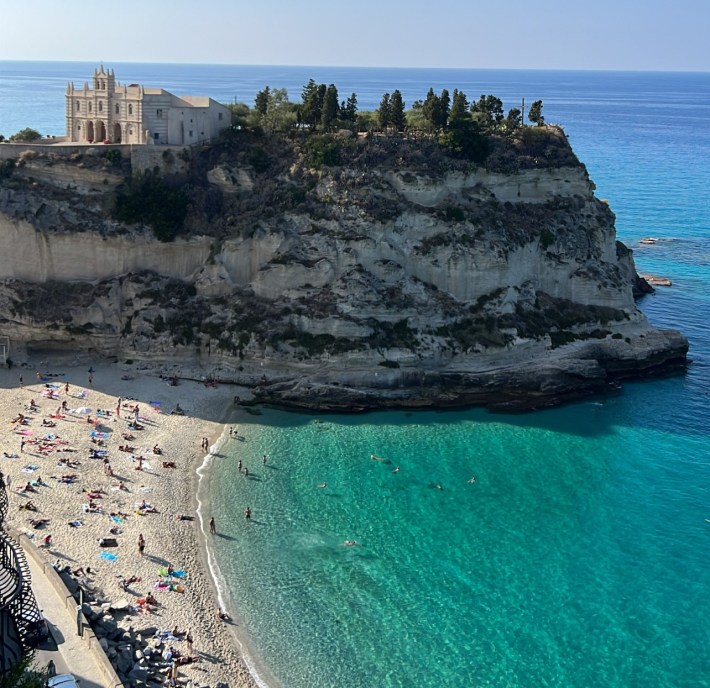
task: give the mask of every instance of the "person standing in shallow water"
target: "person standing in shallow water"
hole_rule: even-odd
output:
[[[215,533],[216,535],[216,525],[214,517],[211,517],[209,521],[209,525],[210,533],[214,535]]]
[[[250,507],[248,506],[247,506],[244,511],[246,521],[247,520],[251,520],[251,516],[252,512]]]

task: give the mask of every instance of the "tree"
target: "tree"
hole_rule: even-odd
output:
[[[338,92],[336,87],[334,84],[330,84],[325,91],[322,108],[321,119],[321,125],[326,130],[331,129],[339,116]]]
[[[268,85],[262,91],[257,92],[255,99],[255,109],[258,115],[262,116],[262,117],[266,115],[269,101],[270,89]]]
[[[528,120],[538,126],[544,126],[544,117],[542,114],[543,104],[542,100],[538,100],[533,102],[530,108],[528,115]]]
[[[302,91],[302,104],[299,109],[299,122],[313,129],[321,122],[323,103],[327,89],[326,84],[317,84],[311,78]]]
[[[358,109],[357,104],[357,97],[355,93],[352,93],[343,107],[341,107],[341,118],[346,121],[354,123],[356,121]]]
[[[378,123],[381,129],[386,130],[391,121],[391,106],[390,95],[389,93],[385,93],[382,98],[378,111]]]
[[[442,129],[447,129],[450,111],[450,104],[451,102],[450,95],[447,89],[442,89],[442,91],[439,100],[438,127]]]
[[[458,91],[458,89],[454,89],[449,120],[450,125],[453,126],[457,123],[466,120],[470,120],[471,116],[468,110],[469,106],[466,95],[465,93]]]
[[[26,128],[9,137],[9,142],[33,142],[41,139],[42,137],[40,133],[33,129],[29,128]]]
[[[506,131],[510,132],[514,131],[522,125],[522,111],[518,108],[511,108],[508,113],[505,123]]]
[[[440,118],[440,109],[441,105],[439,97],[434,93],[433,88],[430,88],[428,92],[425,100],[422,106],[422,114],[430,129],[437,129]]]
[[[471,111],[474,119],[480,126],[483,131],[493,132],[500,128],[504,120],[502,100],[492,95],[481,95],[478,101],[471,105]]]
[[[398,89],[393,91],[390,100],[390,123],[395,127],[396,131],[403,131],[406,122],[405,113],[405,104],[402,98],[401,92]]]
[[[279,131],[287,131],[293,127],[296,123],[295,105],[289,101],[287,90],[283,88],[270,90],[268,97],[266,111],[260,121],[265,130],[270,132]]]

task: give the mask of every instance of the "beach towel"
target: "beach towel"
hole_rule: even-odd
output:
[[[84,407],[78,407],[74,409],[71,409],[71,412],[77,414],[81,414],[86,415],[91,413],[92,409],[88,407],[82,406]]]
[[[183,570],[173,570],[172,574],[168,574],[167,568],[159,568],[158,571],[159,575],[163,576],[167,576],[169,575],[173,576],[177,578],[183,578],[183,579],[188,577],[187,571]]]
[[[83,390],[77,395],[75,395],[75,398],[85,399],[88,395],[88,391],[87,390]]]
[[[118,516],[111,516],[111,520],[117,523],[121,524],[126,522],[127,521],[123,518]]]
[[[23,473],[25,473],[29,474],[40,469],[38,465],[29,464],[27,465],[21,469]]]
[[[159,412],[161,411],[161,408],[162,402],[158,401],[149,401],[149,405],[155,410]]]
[[[73,528],[75,528],[80,527],[84,525],[83,521],[79,520],[74,520],[76,521],[70,521],[68,525]]]
[[[103,551],[98,555],[103,559],[109,561],[113,561],[117,560],[118,556],[118,555],[115,554],[110,552]]]
[[[109,433],[101,431],[95,430],[90,433],[90,437],[98,439],[106,439],[108,438],[108,434]]]

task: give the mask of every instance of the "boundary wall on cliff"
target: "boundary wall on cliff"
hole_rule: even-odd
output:
[[[189,151],[195,146],[185,145],[106,144],[101,145],[68,143],[43,143],[0,143],[0,160],[19,159],[24,151],[32,151],[40,155],[54,155],[62,157],[69,157],[76,154],[97,156],[109,150],[117,150],[125,158],[130,159],[133,171],[144,172],[158,167],[162,173],[174,174],[184,172],[186,168],[187,162],[192,155]]]

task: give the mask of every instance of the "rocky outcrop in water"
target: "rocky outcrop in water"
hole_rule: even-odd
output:
[[[94,351],[104,356],[206,369],[222,379],[252,385],[258,400],[311,408],[352,409],[392,406],[479,404],[500,407],[539,407],[608,387],[612,380],[674,368],[684,363],[688,344],[680,334],[653,329],[633,301],[640,286],[631,251],[615,239],[614,213],[594,195],[594,186],[559,128],[524,128],[517,137],[490,141],[487,159],[477,164],[457,158],[433,141],[394,137],[314,136],[290,139],[241,134],[215,146],[190,153],[165,149],[160,180],[184,194],[188,204],[182,228],[173,242],[159,242],[148,224],[115,220],[116,196],[130,194],[130,165],[96,147],[69,158],[27,154],[0,183],[0,332],[28,351]]]

